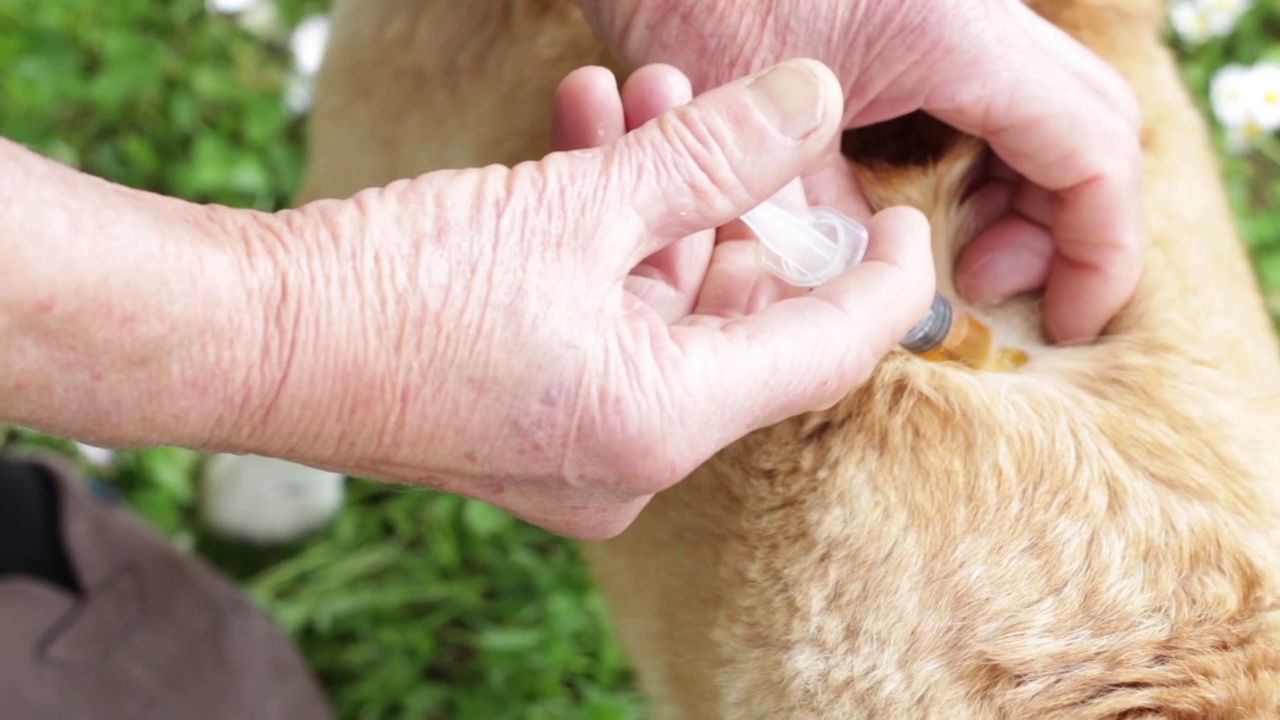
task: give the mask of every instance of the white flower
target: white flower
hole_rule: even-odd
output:
[[[277,5],[271,0],[257,0],[245,11],[237,16],[236,21],[239,26],[252,35],[259,38],[274,38],[283,30]]]
[[[1226,148],[1230,153],[1238,155],[1245,153],[1252,149],[1257,139],[1265,133],[1257,123],[1252,120],[1248,120],[1238,126],[1227,126],[1225,140]]]
[[[248,11],[261,2],[258,0],[205,0],[205,4],[206,10],[213,13],[226,14],[236,14]]]
[[[290,42],[297,71],[304,75],[311,75],[320,70],[328,41],[330,29],[329,18],[325,15],[312,15],[300,22],[293,32]]]
[[[1280,63],[1260,62],[1251,66],[1232,63],[1219,68],[1211,78],[1209,94],[1213,113],[1225,130],[1228,149],[1234,153],[1242,153],[1251,148],[1259,137],[1280,129]]]
[[[1229,128],[1241,125],[1248,119],[1250,110],[1248,99],[1252,83],[1252,69],[1237,63],[1230,63],[1219,68],[1211,78],[1209,91],[1211,106],[1214,114],[1222,125]]]
[[[1210,19],[1195,0],[1173,0],[1169,8],[1170,23],[1175,32],[1183,41],[1193,45],[1202,43],[1212,36],[1210,29]]]
[[[1218,36],[1225,36],[1231,33],[1240,19],[1250,8],[1252,4],[1252,0],[1201,0],[1201,4],[1207,16],[1211,34]]]
[[[344,477],[340,474],[321,470],[281,460],[252,455],[221,454],[211,456],[205,465],[201,487],[201,514],[207,524],[219,533],[256,543],[278,543],[296,540],[328,523],[342,508],[344,493]]]
[[[1182,40],[1191,44],[1200,44],[1213,37],[1221,37],[1231,34],[1239,20],[1252,6],[1254,0],[1172,0],[1169,6],[1170,24]]]
[[[98,447],[78,442],[74,442],[81,456],[92,465],[100,467],[105,467],[110,465],[114,462],[115,456],[115,450]]]
[[[290,113],[296,117],[310,113],[315,97],[315,76],[321,67],[329,39],[330,27],[329,17],[323,14],[310,16],[302,21],[294,30],[290,38],[290,45],[294,57],[295,71],[289,80],[284,92],[284,102]]]
[[[1251,9],[1254,4],[1254,0],[1199,0],[1200,5],[1209,12],[1238,18]]]
[[[1280,128],[1280,65],[1269,62],[1260,62],[1253,67],[1251,73],[1251,90],[1247,97],[1251,108],[1251,117],[1259,125],[1262,130],[1268,133]]]
[[[296,117],[300,117],[309,113],[313,105],[315,97],[315,77],[312,75],[294,74],[290,78],[284,94],[284,103],[291,114]]]

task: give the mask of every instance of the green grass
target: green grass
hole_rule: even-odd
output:
[[[299,643],[345,719],[639,718],[644,708],[575,546],[479,503],[434,493],[353,480],[345,509],[335,525],[294,546],[264,550],[219,540],[200,527],[195,510],[199,455],[166,447],[120,453],[114,466],[101,472],[153,526],[215,562],[265,605]],[[285,44],[252,37],[225,18],[208,16],[201,0],[124,0],[66,3],[49,0],[4,0],[0,16],[0,134],[90,172],[127,184],[196,200],[271,210],[287,205],[301,177],[305,127],[286,113],[281,98],[290,60]],[[1273,311],[1280,315],[1280,155],[1274,138],[1257,153],[1224,159],[1231,196]],[[1202,104],[1211,72],[1229,59],[1248,62],[1280,52],[1280,14],[1272,2],[1249,13],[1235,37],[1180,51],[1188,79]],[[323,0],[290,0],[281,4],[286,24],[325,7]],[[18,440],[75,451],[61,439],[23,432]]]

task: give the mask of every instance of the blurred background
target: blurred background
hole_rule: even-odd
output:
[[[205,525],[198,510],[201,455],[171,448],[108,452],[20,429],[10,441],[51,447],[79,459],[86,470],[110,485],[156,529],[229,573],[296,638],[344,719],[640,718],[644,707],[575,547],[479,502],[351,479],[337,520],[297,542],[265,547],[220,538]],[[288,205],[301,177],[312,76],[320,63],[327,31],[325,0],[117,0],[106,2],[0,1],[0,134],[63,162],[117,182],[198,201],[272,210]],[[1167,32],[1194,94],[1212,124],[1234,206],[1274,317],[1280,314],[1280,1],[1178,0],[1169,4]]]

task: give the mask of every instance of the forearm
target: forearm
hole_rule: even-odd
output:
[[[219,443],[220,428],[235,421],[252,389],[265,383],[244,359],[260,352],[266,319],[248,309],[257,306],[236,244],[243,242],[252,213],[192,204],[118,186],[67,168],[0,138],[0,420],[113,446],[171,444],[201,447]]]

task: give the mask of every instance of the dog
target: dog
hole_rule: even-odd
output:
[[[1044,340],[1034,294],[970,311],[989,325],[1002,344],[1027,351],[1030,361],[1012,372],[980,372],[895,351],[881,362],[868,382],[829,410],[805,414],[750,434],[656,497],[627,532],[585,549],[655,718],[1023,719],[1115,720],[1280,718],[1280,446],[1280,351],[1230,210],[1204,120],[1192,103],[1160,34],[1163,7],[1155,0],[1038,0],[1031,7],[1095,52],[1127,78],[1141,102],[1147,248],[1140,288],[1097,343],[1055,347]],[[318,80],[306,179],[298,202],[340,196],[432,170],[538,159],[551,150],[551,102],[557,82],[580,65],[600,64],[626,75],[567,0],[336,0],[328,56]],[[974,233],[976,210],[965,183],[987,154],[984,145],[920,114],[848,133],[843,148],[874,209],[909,203],[931,219],[939,289],[954,299],[953,260]]]

